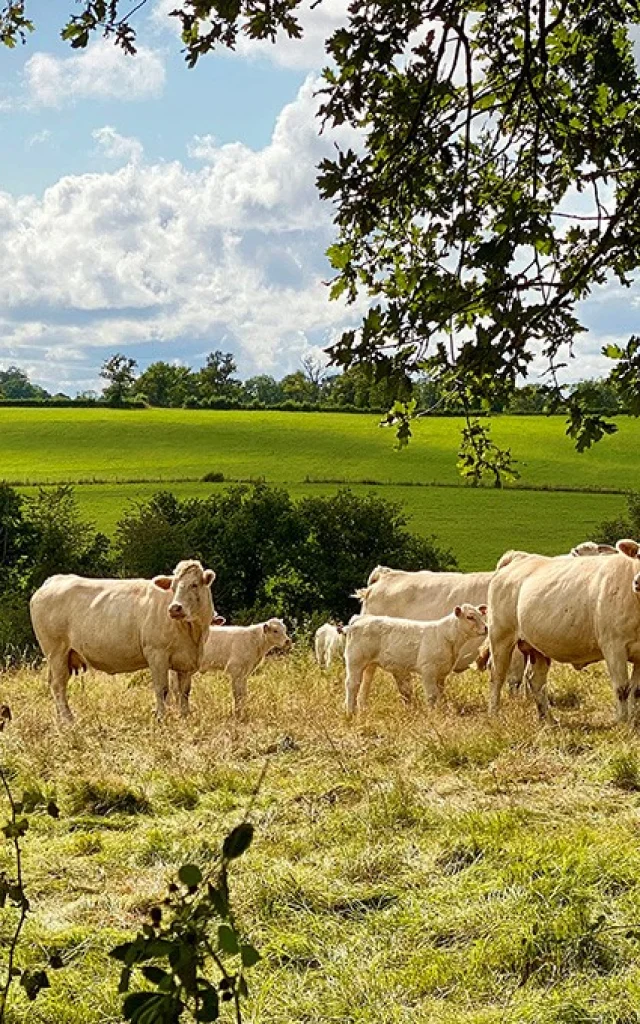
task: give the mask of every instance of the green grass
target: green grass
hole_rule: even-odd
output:
[[[212,412],[172,410],[122,411],[109,410],[0,408],[2,443],[1,472],[6,479],[27,482],[98,479],[111,482],[79,485],[76,492],[81,508],[102,529],[111,534],[129,499],[143,499],[165,486],[181,497],[214,494],[216,485],[199,483],[205,473],[219,471],[229,478],[264,478],[287,487],[294,496],[334,492],[339,484],[309,483],[314,480],[346,481],[358,494],[369,490],[368,480],[384,482],[374,493],[402,502],[417,533],[433,534],[454,551],[463,570],[489,568],[508,546],[555,554],[592,535],[595,525],[622,512],[623,495],[590,493],[591,488],[626,490],[637,486],[636,469],[640,422],[621,417],[619,432],[580,456],[575,453],[560,418],[498,417],[492,422],[496,440],[510,446],[520,465],[522,486],[551,490],[474,489],[463,486],[455,466],[461,421],[443,418],[417,421],[409,449],[395,453],[392,432],[377,428],[378,417],[332,414]],[[448,486],[402,486],[434,483]],[[574,487],[579,494],[557,489]]]
[[[1,408],[2,476],[24,482],[98,477],[103,479],[166,477],[200,477],[208,471],[221,471],[232,477],[265,476],[270,482],[303,482],[306,477],[330,479],[459,483],[456,460],[461,420],[443,418],[426,419],[415,422],[413,439],[406,451],[393,452],[393,432],[377,428],[378,416],[267,412],[152,410],[139,411]],[[637,463],[640,422],[621,417],[619,432],[578,457],[565,432],[562,418],[526,417],[497,417],[492,424],[496,441],[510,446],[520,466],[523,483],[542,486],[604,487],[626,489],[633,485]]]
[[[153,723],[151,693],[142,675],[112,679],[93,673],[71,687],[78,725],[61,733],[53,724],[53,709],[41,675],[24,670],[3,676],[3,694],[15,716],[1,740],[14,787],[54,794],[63,813],[57,822],[37,812],[25,841],[25,872],[32,905],[20,962],[41,966],[56,951],[68,966],[51,974],[52,987],[31,1004],[18,993],[10,1011],[12,1024],[108,1024],[119,1022],[116,966],[107,959],[108,948],[136,931],[185,859],[207,867],[227,829],[240,820],[266,759],[269,766],[253,812],[257,839],[231,874],[238,923],[263,956],[251,973],[247,1024],[570,1024],[631,1024],[639,1019],[639,942],[629,932],[640,920],[640,847],[636,838],[640,795],[628,780],[637,778],[640,743],[615,725],[610,687],[601,668],[551,670],[559,726],[539,727],[533,707],[522,698],[508,700],[497,724],[485,716],[486,679],[473,671],[451,680],[442,709],[404,708],[387,676],[376,680],[367,716],[350,725],[343,719],[341,674],[321,674],[302,650],[265,666],[250,683],[249,721],[232,721],[227,681],[218,675],[195,680],[192,719]],[[0,845],[0,870],[9,864],[8,845]],[[4,911],[0,926],[6,937],[9,915]]]

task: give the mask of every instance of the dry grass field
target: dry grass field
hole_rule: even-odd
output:
[[[269,765],[253,811],[257,838],[231,874],[238,923],[263,956],[252,971],[245,1020],[254,1024],[384,1024],[629,1024],[640,1021],[640,942],[632,933],[640,924],[640,744],[626,729],[614,725],[612,698],[603,668],[551,672],[557,726],[540,726],[526,698],[507,699],[498,723],[486,716],[486,677],[472,671],[450,680],[445,705],[435,713],[403,707],[387,676],[379,676],[367,716],[349,725],[342,714],[342,673],[321,673],[305,650],[295,649],[289,657],[269,660],[252,680],[248,722],[232,720],[227,682],[216,674],[195,680],[192,718],[155,723],[146,674],[112,679],[93,673],[70,687],[78,724],[64,732],[57,729],[42,670],[24,670],[0,676],[14,719],[0,740],[13,788],[54,795],[62,812],[58,821],[36,812],[25,840],[25,873],[32,906],[21,949],[21,963],[44,966],[53,951],[66,963],[33,1005],[17,993],[8,1018],[16,1024],[102,1024],[119,1021],[118,971],[106,951],[135,932],[184,860],[207,866],[228,829],[239,821],[265,762]],[[11,866],[8,844],[2,845],[0,868]],[[5,944],[10,912],[2,915]]]

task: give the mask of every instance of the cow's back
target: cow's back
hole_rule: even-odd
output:
[[[422,571],[406,572],[397,570],[383,574],[366,590],[362,606],[362,614],[391,616],[426,621],[441,618],[454,610],[455,606],[464,603],[478,605],[486,603],[492,572],[463,573]]]
[[[50,577],[33,595],[30,604],[33,627],[44,654],[48,656],[64,647],[77,652],[84,661],[96,668],[109,672],[131,671],[146,664],[142,652],[145,631],[158,630],[158,642],[162,643],[161,632],[168,619],[166,611],[170,596],[143,579],[93,579],[69,574]]]

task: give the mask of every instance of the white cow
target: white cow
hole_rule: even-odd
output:
[[[208,628],[215,614],[210,588],[216,574],[213,570],[203,568],[197,560],[179,562],[171,576],[157,576],[152,579],[90,579],[75,575],[56,575],[47,579],[31,598],[30,609],[34,631],[48,663],[48,677],[60,722],[71,722],[73,718],[67,699],[67,684],[71,671],[87,665],[110,674],[136,671],[149,666],[155,692],[157,717],[164,715],[170,669],[175,670],[184,686],[201,663]]]
[[[234,713],[238,716],[243,715],[247,694],[246,679],[258,667],[269,651],[275,648],[284,649],[292,645],[283,620],[272,618],[264,622],[248,626],[211,626],[206,640],[204,654],[200,668],[201,672],[216,670],[224,671],[229,677],[231,681],[234,703]],[[178,696],[183,713],[187,710],[189,690],[185,693],[178,689]],[[188,683],[189,689],[191,682],[190,677]]]
[[[355,713],[356,701],[361,709],[366,705],[370,676],[365,678],[366,671],[379,667],[393,674],[400,693],[407,702],[412,696],[410,677],[413,672],[420,675],[426,698],[432,706],[441,694],[445,678],[452,671],[462,649],[472,637],[481,638],[487,634],[486,605],[478,607],[466,603],[455,607],[452,613],[438,620],[424,622],[388,616],[364,615],[352,621],[345,630],[347,634],[345,658],[347,668],[346,685],[346,710],[348,715]]]
[[[336,623],[326,622],[316,630],[314,641],[314,647],[316,659],[321,668],[329,668],[334,659],[341,660],[344,652],[346,637],[343,624],[340,622]]]
[[[633,720],[636,696],[640,690],[640,545],[631,540],[620,540],[616,545],[617,553],[606,557],[586,558],[547,557],[533,554],[517,559],[496,573],[489,590],[490,641],[492,665],[490,713],[497,713],[503,684],[513,649],[518,645],[528,653],[533,653],[535,670],[530,678],[540,717],[547,716],[546,677],[550,660],[573,664],[577,669],[601,660],[606,662],[616,697],[618,721]],[[634,665],[630,682],[627,664]]]
[[[436,620],[449,613],[458,605],[469,603],[476,606],[487,603],[489,585],[494,575],[494,571],[465,573],[459,572],[405,571],[378,565],[369,576],[367,587],[356,591],[354,596],[362,602],[361,613],[365,615],[380,615],[424,621]],[[470,637],[462,649],[453,671],[458,672],[465,671],[479,655],[482,645],[482,639],[477,635]],[[521,684],[525,666],[524,656],[516,649],[509,672],[509,684],[515,689]],[[366,689],[370,685],[375,669],[368,672],[365,682]]]

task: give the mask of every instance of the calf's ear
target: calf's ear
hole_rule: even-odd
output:
[[[152,580],[153,585],[162,590],[167,591],[171,589],[173,582],[173,576],[161,576],[154,576]]]
[[[488,611],[488,606],[485,604],[478,606],[478,609],[481,614],[482,615],[486,615]]]
[[[457,618],[462,616],[462,610],[460,606],[456,606],[454,609],[454,612]]]
[[[219,626],[223,626],[226,622],[226,618],[220,615],[216,615],[212,620],[212,625]]]
[[[263,631],[265,634],[269,632],[271,628],[268,622],[263,623]]]
[[[203,573],[203,581],[206,586],[211,586],[212,582],[215,580],[216,576],[215,571],[210,569],[206,569]]]
[[[616,542],[616,547],[619,552],[632,558],[636,558],[640,549],[640,545],[635,541],[628,539],[623,539]]]

